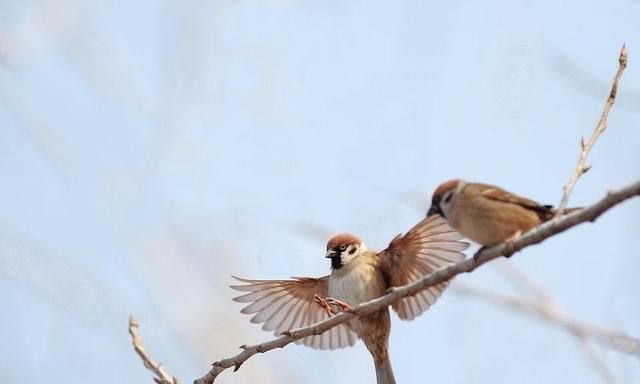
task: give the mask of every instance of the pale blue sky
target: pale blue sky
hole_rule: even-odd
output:
[[[608,126],[589,158],[593,168],[578,184],[570,202],[577,205],[590,204],[610,189],[639,179],[640,170],[640,2],[631,0],[599,1],[396,1],[262,1],[107,2],[2,0],[0,4],[0,298],[5,312],[0,318],[0,382],[152,382],[132,348],[125,328],[129,312],[138,318],[146,347],[185,383],[205,373],[213,360],[236,354],[238,345],[272,338],[239,313],[241,306],[231,301],[230,274],[262,278],[326,274],[329,266],[323,256],[324,232],[352,231],[374,248],[384,247],[397,233],[407,230],[425,214],[430,193],[442,180],[456,177],[499,184],[544,202],[556,203],[576,160],[580,136],[589,134],[598,119],[622,42],[629,43],[629,61]],[[482,302],[448,293],[429,312],[410,324],[394,319],[390,354],[400,383],[602,383],[570,335]],[[635,242],[640,232],[640,201],[630,201],[599,219],[516,255],[513,261],[546,286],[567,310],[578,318],[640,335],[640,260]],[[238,373],[224,372],[220,383],[372,382],[374,375],[369,354],[360,346],[329,353],[293,346],[251,359]],[[640,365],[636,359],[600,349],[620,384],[640,381]],[[460,279],[504,292],[509,289],[492,267],[486,267]]]

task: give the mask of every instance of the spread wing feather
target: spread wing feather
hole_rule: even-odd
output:
[[[272,331],[279,336],[285,331],[307,326],[328,318],[327,314],[314,300],[315,294],[325,298],[328,294],[328,276],[320,278],[294,277],[290,280],[251,280],[232,276],[243,284],[230,286],[236,291],[246,292],[242,295],[234,298],[234,302],[250,303],[240,311],[245,314],[255,314],[250,321],[254,323],[263,323],[263,330]],[[335,349],[347,347],[353,345],[357,339],[357,335],[349,329],[346,324],[341,324],[320,335],[309,336],[295,342],[317,349]]]
[[[424,219],[404,235],[398,235],[379,255],[382,260],[381,264],[390,286],[399,286],[411,283],[426,275],[460,261],[464,259],[463,251],[468,247],[468,243],[459,240],[463,237],[450,227],[444,219],[435,214]],[[420,315],[436,302],[448,283],[444,282],[414,295],[395,302],[392,306],[402,320],[411,320]]]

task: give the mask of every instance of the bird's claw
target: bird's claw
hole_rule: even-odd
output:
[[[522,233],[521,231],[517,231],[503,242],[504,246],[504,257],[509,258],[516,252],[515,247],[515,241],[520,237]],[[477,262],[481,253],[491,247],[483,246],[473,255],[473,260]]]
[[[477,250],[473,256],[473,260],[476,262],[478,262],[480,254],[489,247],[485,246],[483,246]]]
[[[322,307],[329,317],[332,317],[334,314],[329,304],[325,298],[323,298],[316,294],[314,297],[315,302]]]
[[[348,304],[340,300],[331,297],[323,298],[318,295],[314,295],[315,302],[323,308],[329,317],[336,315],[331,306],[336,307],[343,312],[351,311],[352,307]]]
[[[325,298],[326,303],[330,305],[333,305],[337,307],[342,311],[344,312],[349,311],[353,310],[352,309],[351,305],[342,301],[341,300],[329,297],[330,298]]]

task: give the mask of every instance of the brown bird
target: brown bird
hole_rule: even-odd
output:
[[[466,237],[486,247],[492,246],[513,240],[521,234],[554,217],[556,210],[550,205],[542,205],[535,201],[514,194],[493,185],[466,182],[462,180],[451,180],[441,184],[433,193],[431,206],[426,216],[437,214],[445,218],[451,227],[457,230]],[[571,208],[563,212],[567,213],[580,208]]]
[[[233,289],[247,293],[233,299],[238,302],[251,303],[240,312],[247,314],[255,314],[250,322],[263,324],[263,329],[279,335],[288,330],[307,326],[327,318],[331,315],[317,302],[326,303],[323,298],[329,297],[328,302],[346,308],[380,297],[391,287],[405,285],[435,271],[465,259],[462,251],[469,247],[467,243],[459,241],[461,236],[449,227],[445,220],[437,216],[424,219],[405,234],[396,236],[385,250],[379,252],[369,251],[364,243],[354,235],[346,233],[336,235],[327,242],[326,257],[331,259],[331,275],[318,278],[295,277],[290,280],[251,280],[234,277],[246,285],[232,285]],[[318,349],[337,349],[353,345],[358,337],[362,339],[373,358],[376,372],[377,384],[393,384],[395,381],[388,353],[388,340],[390,332],[390,311],[386,308],[337,326],[320,335],[306,337],[297,342]],[[446,286],[445,282],[394,303],[392,307],[402,320],[411,320],[425,311],[437,300]]]

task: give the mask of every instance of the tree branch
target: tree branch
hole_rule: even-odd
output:
[[[534,302],[511,295],[495,292],[482,288],[460,283],[455,283],[450,288],[452,291],[462,295],[474,296],[489,302],[500,305],[516,311],[534,316],[566,330],[577,337],[585,336],[598,342],[609,348],[625,354],[634,355],[640,358],[640,340],[632,337],[620,331],[600,326],[587,323],[570,317],[554,304]]]
[[[499,263],[494,265],[503,278],[509,281],[510,284],[524,295],[530,296],[540,302],[547,303],[555,303],[553,296],[538,282],[514,263]]]
[[[606,363],[595,349],[590,339],[593,335],[589,334],[588,328],[583,328],[582,324],[561,313],[560,309],[549,303],[537,303],[518,297],[504,294],[462,283],[455,283],[449,289],[453,292],[465,296],[472,296],[505,308],[531,316],[567,331],[571,336],[575,337],[580,344],[581,348],[586,355],[593,366],[599,372],[605,383],[612,384],[616,383],[615,378]]]
[[[627,65],[628,53],[626,43],[621,48],[619,59],[619,65],[616,73],[613,79],[609,94],[606,101],[600,118],[589,140],[585,143],[584,138],[580,138],[581,150],[578,161],[573,173],[563,188],[563,195],[557,209],[556,217],[560,216],[567,206],[570,195],[578,179],[584,174],[590,170],[591,166],[585,165],[587,156],[595,142],[600,135],[606,128],[608,115],[616,99],[618,84],[622,74]]]
[[[569,314],[564,311],[556,301],[551,293],[514,263],[501,263],[495,264],[503,277],[510,281],[511,284],[525,295],[530,295],[536,304],[549,307],[549,312],[555,311],[569,318]],[[601,377],[606,384],[615,384],[617,381],[614,376],[607,363],[593,344],[589,334],[581,329],[574,328],[577,332],[569,332],[578,342],[583,352],[587,357],[592,366],[599,372]],[[531,300],[513,297],[513,298],[522,301],[523,305],[528,305],[532,304]],[[545,320],[553,325],[559,325],[552,319],[538,316],[539,319]],[[469,293],[473,293],[473,287],[468,287],[470,289]],[[495,302],[500,305],[500,300]],[[563,330],[569,330],[565,326]],[[496,295],[502,295],[497,292]]]
[[[153,361],[144,348],[138,333],[138,324],[135,318],[130,315],[129,318],[129,327],[128,325],[129,332],[132,338],[132,343],[135,351],[141,358],[145,367],[151,371],[154,375],[153,379],[158,384],[179,384],[178,379],[168,374],[161,364]]]
[[[600,119],[588,142],[581,141],[581,152],[574,172],[563,188],[563,194],[556,216],[551,220],[529,231],[512,242],[481,250],[472,258],[433,273],[405,286],[392,288],[389,293],[381,297],[359,305],[348,311],[309,326],[285,332],[282,337],[257,345],[239,347],[244,350],[235,356],[213,363],[213,368],[203,377],[194,381],[194,384],[211,384],[221,372],[233,366],[236,372],[243,363],[257,353],[262,353],[278,348],[282,348],[295,341],[308,336],[321,334],[331,328],[352,319],[384,308],[401,298],[413,295],[432,286],[451,279],[459,274],[470,272],[487,262],[501,256],[509,256],[525,247],[539,243],[552,236],[587,221],[594,221],[603,213],[624,201],[640,194],[640,180],[620,190],[610,192],[601,200],[590,206],[563,216],[570,195],[577,181],[590,167],[585,165],[586,157],[600,134],[605,131],[608,114],[615,101],[619,79],[627,64],[627,45],[623,45],[619,58],[619,65]],[[529,286],[531,290],[541,303],[531,303],[528,308],[524,302],[502,298],[504,304],[528,312],[555,323],[570,331],[583,342],[587,342],[589,336],[622,352],[638,355],[640,346],[638,341],[622,333],[591,325],[571,319],[555,307],[552,298],[534,286]],[[129,329],[135,350],[142,359],[145,366],[155,374],[154,381],[159,384],[178,384],[178,380],[168,374],[160,364],[152,361],[142,346],[137,331],[138,326],[134,318],[129,318]],[[596,355],[592,355],[595,363],[599,361]],[[603,372],[609,369],[604,366]]]
[[[618,382],[606,361],[588,337],[583,335],[576,335],[578,341],[584,353],[588,358],[592,365],[600,374],[604,382],[608,384],[615,384]]]
[[[537,244],[554,235],[562,232],[579,224],[589,221],[593,222],[606,211],[628,199],[640,195],[640,180],[622,189],[608,192],[606,196],[593,205],[547,222],[529,231],[509,244],[502,244],[480,251],[472,258],[435,272],[405,286],[392,288],[388,294],[355,307],[350,311],[340,313],[335,316],[307,327],[291,330],[281,337],[261,344],[249,346],[240,346],[244,350],[235,356],[215,362],[212,369],[203,377],[194,381],[194,384],[211,384],[219,374],[230,367],[234,367],[234,371],[238,370],[245,361],[257,353],[263,353],[277,348],[281,348],[295,341],[308,336],[320,334],[335,326],[346,322],[355,317],[381,310],[401,298],[413,295],[429,287],[451,279],[459,274],[470,272],[485,263],[501,256],[508,256],[528,246]]]

